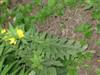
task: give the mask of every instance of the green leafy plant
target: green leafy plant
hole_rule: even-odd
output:
[[[73,6],[74,5],[77,3],[77,0],[64,0],[65,4],[69,6]]]
[[[70,7],[77,5],[77,3],[78,5],[77,0],[48,0],[47,6],[46,4],[42,9],[41,9],[39,13],[36,13],[38,14],[34,16],[34,21],[37,22],[37,21],[42,22],[48,17],[54,15],[52,16],[57,16],[65,14],[64,13],[65,7],[68,6],[72,6]],[[80,1],[79,2],[80,4]]]
[[[100,40],[97,40],[96,43],[98,45],[100,45]]]
[[[100,24],[97,24],[96,29],[96,31],[99,35],[100,31]]]
[[[83,33],[84,36],[88,38],[92,35],[92,28],[90,24],[82,24],[75,29],[76,32],[80,32]]]
[[[88,44],[86,40],[85,39],[81,39],[83,40],[80,40],[80,44],[84,46],[85,45],[89,46],[88,45]]]
[[[96,71],[96,74],[99,75],[100,75],[100,71],[99,67]]]
[[[92,15],[94,19],[100,20],[100,12],[99,14],[100,10],[100,6],[99,8],[100,2],[99,0],[95,0],[93,3],[93,14]]]
[[[96,31],[99,36],[100,33],[100,24],[97,24],[96,27]],[[99,45],[100,45],[100,40],[98,40],[100,39],[96,40],[96,44]]]
[[[55,15],[55,14],[60,12],[64,4],[62,2],[59,7],[59,2],[61,1],[53,0],[48,0],[48,2],[46,6],[41,9],[39,13],[38,12],[36,16],[35,14],[34,21],[37,22],[35,21],[44,22],[45,19],[50,16]],[[56,11],[57,10],[59,11]]]
[[[12,47],[8,45],[8,44],[3,42],[0,46],[0,75],[8,75],[8,74],[12,75],[16,75],[18,73],[20,75],[22,74],[25,75],[25,73],[28,71],[25,72],[24,66],[19,65],[21,64],[21,61],[17,59],[16,58],[15,54],[16,50],[15,50],[13,45]],[[1,42],[0,41],[0,43],[1,43]]]
[[[99,9],[98,11],[94,11],[93,14],[92,14],[94,19],[100,20],[100,15],[99,11],[100,13]]]
[[[42,0],[33,0],[31,1],[35,4],[33,5],[41,6],[42,4]]]

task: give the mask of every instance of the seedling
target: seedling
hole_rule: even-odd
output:
[[[96,43],[96,45],[100,45],[100,40],[97,40]]]
[[[100,34],[100,24],[97,24],[96,28],[96,32]]]
[[[100,11],[94,11],[92,15],[94,19],[100,20]]]
[[[96,74],[99,75],[100,75],[100,69],[99,67],[96,71]]]
[[[91,25],[86,23],[87,24],[81,24],[80,26],[76,27],[75,31],[78,32],[82,33],[86,38],[90,38],[92,35],[92,26]]]

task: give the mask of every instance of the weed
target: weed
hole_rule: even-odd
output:
[[[97,40],[96,43],[98,45],[100,45],[100,40]]]
[[[96,31],[99,35],[100,33],[100,24],[97,24],[96,27]]]
[[[84,33],[82,34],[87,38],[91,37],[92,33],[92,28],[90,24],[81,24],[80,26],[76,27],[75,31],[78,32]]]
[[[97,75],[100,75],[100,69],[98,68],[96,72]]]

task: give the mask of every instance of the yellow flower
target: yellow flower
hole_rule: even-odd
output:
[[[12,37],[12,38],[7,39],[11,42],[9,43],[15,45],[16,43],[16,39]]]
[[[6,32],[5,28],[4,30],[3,28],[1,31],[2,34]]]
[[[23,38],[24,36],[24,32],[20,29],[16,29],[17,34],[19,38]]]
[[[97,62],[100,62],[100,60],[97,60]]]

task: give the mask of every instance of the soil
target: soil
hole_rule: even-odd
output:
[[[86,23],[88,23],[92,25],[94,33],[93,31],[93,33],[92,37],[88,39],[87,39],[89,47],[86,49],[94,52],[94,56],[92,60],[89,64],[93,65],[92,66],[91,69],[87,71],[88,70],[80,69],[79,74],[80,75],[96,75],[95,70],[98,68],[96,67],[100,67],[100,62],[97,62],[98,59],[100,59],[100,46],[97,46],[95,43],[97,39],[100,39],[100,35],[97,34],[95,28],[97,23],[100,23],[100,21],[93,20],[91,16],[92,12],[91,10],[84,10],[84,8],[82,7],[76,7],[78,8],[74,8],[70,9],[68,7],[65,11],[65,14],[62,16],[51,16],[46,19],[45,23],[41,24],[37,24],[37,31],[42,32],[47,32],[47,33],[61,37],[66,37],[72,39],[78,40],[78,41],[85,38],[84,37],[81,33],[79,33],[75,32],[75,28],[81,24]],[[13,6],[17,3],[21,3],[26,4],[24,3],[28,3],[32,0],[11,0],[12,7]],[[31,14],[32,15],[36,14],[39,10],[39,8],[35,8]],[[43,0],[45,4],[46,2],[47,4],[47,0]]]

